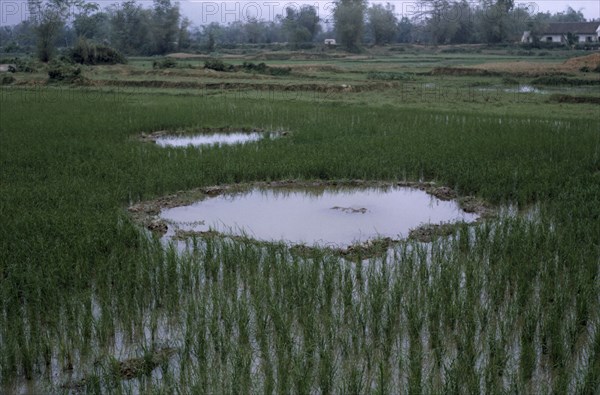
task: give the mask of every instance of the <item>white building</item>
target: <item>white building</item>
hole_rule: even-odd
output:
[[[570,34],[574,37],[576,42],[581,43],[594,43],[600,41],[600,22],[566,22],[564,23],[549,23],[542,32],[537,33],[537,37],[540,42],[555,43],[564,43],[568,42],[568,35]],[[530,31],[525,31],[520,42],[529,43],[533,42],[534,38]]]

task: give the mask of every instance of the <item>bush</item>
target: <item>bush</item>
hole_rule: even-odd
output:
[[[11,75],[7,75],[3,76],[0,82],[3,85],[8,85],[13,83],[17,80]]]
[[[72,48],[68,57],[71,62],[90,65],[105,64],[119,64],[126,63],[126,59],[120,52],[113,48],[105,45],[98,45],[91,43],[84,38],[80,38],[74,47]]]
[[[290,74],[291,72],[291,68],[287,67],[269,67],[268,70],[268,74],[275,76],[285,76]]]
[[[77,42],[70,52],[68,56],[69,61],[81,64],[109,64],[126,63],[127,61],[123,55],[117,50],[106,45],[98,45],[90,42],[84,38],[79,38]]]
[[[579,50],[600,50],[600,43],[594,42],[590,42],[592,43],[578,43],[573,46],[574,49]]]
[[[127,59],[117,50],[111,47],[104,45],[96,45],[96,64],[123,64],[127,63]]]
[[[574,96],[562,94],[555,94],[550,96],[549,101],[552,102],[564,103],[577,104],[583,104],[581,103],[590,104],[600,104],[600,97],[584,96]]]
[[[176,68],[178,65],[176,61],[174,59],[170,58],[165,58],[153,61],[153,68],[156,69],[163,69]]]
[[[9,67],[8,71],[12,73],[21,72],[25,72],[32,73],[36,71],[35,64],[33,60],[28,58],[24,59],[20,58],[15,58],[5,62],[7,63],[12,63]]]
[[[506,85],[518,85],[519,83],[519,81],[513,78],[509,77],[505,77],[502,79],[502,83]]]
[[[244,62],[242,65],[242,69],[249,72],[255,72],[264,73],[267,71],[268,67],[264,62],[257,64],[250,62]]]
[[[367,79],[374,80],[383,80],[387,81],[394,80],[409,80],[414,79],[412,75],[406,73],[394,72],[369,72],[367,75]]]
[[[49,63],[48,72],[49,80],[54,81],[59,81],[74,82],[82,79],[81,70],[80,66],[73,65],[59,61],[54,60]]]
[[[222,61],[218,59],[209,59],[205,61],[204,68],[207,69],[224,72],[235,71],[235,67],[233,65],[227,64]]]
[[[254,72],[263,74],[267,74],[275,76],[280,76],[289,75],[291,72],[291,68],[287,67],[270,67],[263,63],[255,64],[251,62],[244,62],[241,67],[244,71],[249,72]]]
[[[544,76],[532,80],[532,85],[546,85],[550,86],[563,85],[575,86],[594,85],[600,85],[600,80],[591,80],[575,78],[569,78],[562,76]]]
[[[525,43],[520,44],[520,47],[527,50],[534,49],[546,49],[550,50],[555,49],[563,49],[565,48],[565,44],[561,43],[553,43],[538,41],[539,42]]]

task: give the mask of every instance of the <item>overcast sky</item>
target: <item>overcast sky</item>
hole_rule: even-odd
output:
[[[218,0],[214,1],[196,0],[179,0],[180,6],[183,15],[191,19],[196,26],[212,22],[227,23],[239,20],[245,21],[250,17],[258,17],[263,20],[273,20],[276,15],[282,14],[286,7],[308,4],[316,7],[322,20],[331,21],[334,3],[330,0],[295,1],[257,0],[246,0],[242,1],[234,0]],[[581,10],[587,19],[600,19],[600,0],[574,0],[570,1],[556,0],[540,0],[536,1],[516,0],[515,4],[535,12],[560,12],[566,10],[569,5],[576,10]],[[0,0],[0,25],[6,25],[15,24],[27,18],[27,0]],[[389,1],[394,5],[398,16],[410,16],[417,12],[421,2],[404,0]],[[102,7],[121,2],[116,0],[96,0]],[[146,6],[150,6],[153,0],[139,0],[138,2]],[[380,4],[386,1],[375,1]]]

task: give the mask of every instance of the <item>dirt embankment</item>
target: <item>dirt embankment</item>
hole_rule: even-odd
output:
[[[206,83],[194,81],[138,80],[88,80],[83,81],[80,85],[86,86],[101,87],[106,86],[140,88],[186,89],[231,91],[232,92],[244,90],[263,91],[284,91],[303,92],[336,93],[362,92],[393,88],[400,86],[394,82],[378,83],[369,83],[357,85],[337,84],[299,83],[256,83],[234,82],[220,82]]]
[[[462,76],[497,76],[501,75],[501,73],[494,71],[487,70],[478,68],[456,67],[436,67],[431,71],[430,75],[439,75]]]
[[[579,57],[571,58],[564,62],[564,66],[575,71],[580,70],[585,67],[591,70],[600,69],[600,53],[595,53],[593,54]]]

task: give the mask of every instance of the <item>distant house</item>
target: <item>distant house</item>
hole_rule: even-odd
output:
[[[600,22],[565,22],[561,23],[549,23],[542,32],[537,33],[537,36],[540,42],[555,43],[564,43],[568,42],[569,33],[578,43],[594,43],[600,41]],[[521,40],[522,43],[530,43],[534,41],[534,38],[530,31],[525,31]]]
[[[334,39],[325,39],[324,42],[325,45],[333,46],[337,45],[336,40]]]

